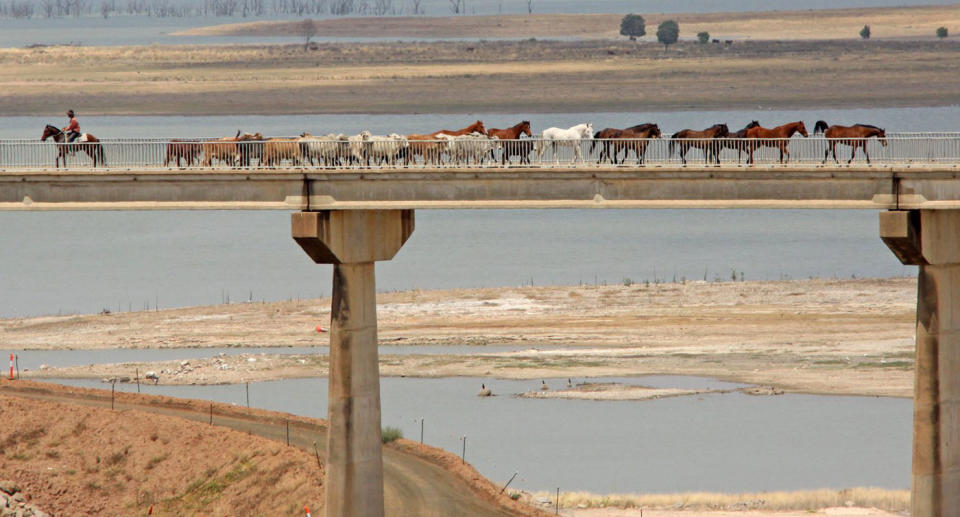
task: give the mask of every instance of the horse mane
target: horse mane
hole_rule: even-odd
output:
[[[815,135],[817,133],[825,132],[829,127],[829,125],[823,120],[818,120],[815,125],[814,131]]]
[[[885,130],[881,128],[873,125],[857,123],[856,126],[860,126],[863,127],[880,131],[884,131]]]

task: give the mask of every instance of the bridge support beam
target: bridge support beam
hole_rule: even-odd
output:
[[[292,235],[314,262],[334,265],[330,335],[327,456],[326,471],[326,517],[346,517],[357,516],[384,517],[383,476],[374,261],[391,260],[414,230],[413,210],[358,210],[343,211],[300,212],[292,214]]]
[[[916,517],[960,517],[960,210],[915,210],[880,213],[880,236],[903,263],[919,266],[917,312],[911,516]]]

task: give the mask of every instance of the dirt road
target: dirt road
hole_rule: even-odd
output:
[[[452,515],[464,515],[484,517],[537,516],[546,515],[538,510],[497,494],[499,489],[468,466],[453,468],[459,461],[446,452],[409,443],[384,447],[385,505],[389,517],[444,517]],[[248,410],[209,402],[123,393],[116,393],[116,410],[132,409],[178,417],[201,422],[209,422],[212,408],[213,424],[280,441],[286,441],[287,422],[290,422],[290,444],[312,453],[316,442],[323,459],[325,442],[325,425],[323,421],[259,410]],[[83,389],[26,381],[0,381],[0,394],[42,400],[104,408],[111,408],[111,395],[108,391]]]

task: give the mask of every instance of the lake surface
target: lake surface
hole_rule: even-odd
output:
[[[21,47],[36,44],[60,44],[73,43],[87,46],[214,43],[219,44],[254,43],[300,43],[303,38],[249,37],[192,37],[170,36],[171,33],[190,28],[220,24],[297,18],[293,16],[268,15],[261,17],[216,17],[160,18],[141,16],[112,16],[106,19],[99,16],[68,17],[62,18],[0,19],[0,47]],[[801,5],[792,0],[688,0],[681,2],[670,0],[533,0],[533,13],[608,13],[625,14],[631,12],[643,14],[693,12],[758,11],[863,7],[868,6],[882,7],[920,5],[949,5],[954,0],[808,0]],[[467,0],[467,13],[481,15],[504,14],[522,14],[527,12],[527,2],[523,0]],[[443,16],[451,14],[448,0],[423,0],[422,5],[429,16]],[[393,0],[393,5],[399,14],[409,14],[412,5],[409,0]],[[315,41],[363,41],[355,38],[330,38],[319,36]],[[195,3],[188,0],[174,0],[166,4],[181,5]],[[312,15],[315,19],[330,18],[326,15]]]
[[[916,274],[914,268],[902,266],[878,238],[876,211],[802,210],[419,210],[415,233],[392,261],[377,264],[377,285],[382,290],[595,283],[652,280],[726,280],[734,269],[750,280],[798,279],[812,277],[890,277]],[[0,317],[131,310],[254,300],[282,300],[330,295],[331,267],[314,265],[290,237],[288,212],[183,212],[0,213]],[[81,117],[83,129],[105,137],[154,137],[232,135],[239,129],[274,135],[337,132],[412,133],[464,126],[479,118],[494,128],[508,126],[521,119],[530,119],[536,132],[549,125],[568,126],[589,119],[598,127],[623,127],[645,121],[657,121],[665,131],[707,126],[720,120],[739,128],[754,117],[769,126],[793,120],[874,123],[895,131],[947,131],[959,129],[960,107],[832,110],[775,110],[525,114],[335,115],[204,117]],[[0,138],[38,138],[44,117],[1,117]]]
[[[281,355],[316,354],[325,356],[329,354],[329,346],[318,346],[314,347],[223,347],[201,348],[127,349],[67,350],[27,350],[17,352],[17,358],[20,369],[38,370],[42,364],[51,367],[65,367],[83,365],[140,362],[192,360],[202,358],[209,358],[222,354],[229,356],[270,354]],[[454,355],[471,355],[523,351],[531,347],[505,346],[403,346],[380,345],[378,349],[381,356],[392,355],[429,355],[433,354]],[[537,350],[557,350],[565,347],[539,346]]]
[[[912,403],[906,399],[796,395],[761,397],[732,393],[638,401],[610,402],[514,398],[512,394],[538,389],[539,381],[515,381],[466,378],[424,379],[382,378],[382,424],[401,428],[408,439],[419,440],[420,420],[424,419],[424,442],[460,454],[463,436],[467,436],[466,459],[494,482],[504,483],[514,472],[520,473],[512,485],[529,490],[584,490],[601,493],[638,493],[696,491],[734,492],[872,486],[897,489],[908,489],[910,482]],[[299,379],[250,384],[251,406],[322,418],[326,417],[327,379]],[[194,398],[245,405],[245,386],[143,386],[145,393]],[[605,380],[660,387],[725,388],[735,385],[709,379],[677,377],[641,377]],[[481,382],[493,387],[496,397],[477,398]],[[103,388],[107,385],[94,381],[67,380],[66,384]],[[555,388],[566,384],[566,379],[547,379]],[[117,384],[118,390],[135,391],[137,386]]]

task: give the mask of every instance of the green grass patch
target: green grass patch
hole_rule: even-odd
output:
[[[183,493],[177,496],[170,498],[165,501],[175,514],[189,514],[196,513],[204,509],[217,499],[227,487],[246,478],[256,471],[256,467],[251,458],[243,455],[237,461],[233,468],[222,475],[216,477],[214,469],[208,469],[205,475],[191,482]]]
[[[395,427],[387,426],[382,428],[381,435],[382,443],[385,444],[389,443],[403,437],[402,430]]]

